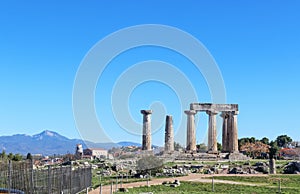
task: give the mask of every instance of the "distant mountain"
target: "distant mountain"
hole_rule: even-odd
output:
[[[120,145],[116,143],[96,143],[88,141],[84,141],[80,139],[70,139],[52,131],[46,130],[38,134],[32,136],[24,134],[18,134],[10,136],[0,136],[0,151],[4,150],[8,153],[14,153],[14,154],[18,153],[24,155],[28,154],[26,153],[37,154],[48,155],[72,153],[72,155],[75,151],[76,144],[82,144],[84,149],[89,147],[90,148],[100,148],[109,149],[113,147],[120,147],[125,145],[120,141]],[[130,142],[125,142],[128,144],[137,144]]]
[[[57,140],[64,141],[69,140],[69,139],[55,132],[47,130],[44,131],[38,134],[32,136],[32,138],[38,141],[47,140],[55,139]]]

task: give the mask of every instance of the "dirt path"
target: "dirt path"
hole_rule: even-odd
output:
[[[181,177],[167,178],[151,179],[153,180],[149,181],[149,185],[159,185],[163,183],[165,181],[174,181],[175,179],[180,181],[184,181],[199,182],[209,183],[213,180],[207,178],[213,177],[212,176],[216,177],[217,176],[248,176],[246,177],[253,176],[269,176],[267,175],[260,174],[246,175],[238,175],[224,174],[212,175],[194,174],[190,174],[187,176]],[[214,179],[215,184],[216,183],[235,184],[236,184],[252,186],[260,186],[265,184],[261,184],[242,182],[237,182],[233,181],[223,180]],[[147,186],[147,181],[140,181],[142,182],[127,183],[122,185],[122,187],[126,188],[130,188],[143,186]],[[102,194],[110,194],[111,186],[107,185],[102,187]],[[89,192],[89,194],[99,194],[100,192],[99,188]],[[117,189],[116,188],[114,184],[113,186],[113,190]],[[117,186],[120,187],[120,184]]]
[[[214,183],[217,183],[232,184],[244,185],[251,186],[257,186],[268,185],[263,183],[258,184],[256,183],[240,182],[226,180],[222,180],[214,179]],[[195,182],[210,183],[213,181],[210,179],[200,178],[202,179],[192,179],[187,181]]]

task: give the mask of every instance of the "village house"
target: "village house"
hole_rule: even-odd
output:
[[[300,148],[282,148],[279,152],[279,156],[283,157],[285,159],[296,159],[300,157]]]
[[[108,154],[108,151],[104,149],[100,148],[86,148],[88,149],[84,149],[83,152],[83,157],[86,158],[107,158]]]

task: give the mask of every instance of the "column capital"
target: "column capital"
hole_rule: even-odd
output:
[[[226,113],[230,116],[235,116],[239,114],[239,111],[229,111]]]
[[[217,115],[219,113],[217,111],[213,110],[209,110],[205,112],[209,115]]]
[[[195,115],[197,112],[194,110],[187,110],[183,112],[186,114],[189,115]]]
[[[222,111],[220,115],[220,117],[224,118],[228,118],[229,116],[229,115],[228,111]]]
[[[141,110],[141,114],[145,115],[152,114],[152,110]]]
[[[232,111],[231,114],[234,115],[238,115],[239,113],[239,111]]]

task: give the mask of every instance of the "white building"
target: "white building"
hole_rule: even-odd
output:
[[[103,158],[101,157],[107,158],[108,152],[107,150],[100,148],[87,148],[89,149],[84,149],[83,151],[83,155],[86,156],[91,156],[95,158]]]

